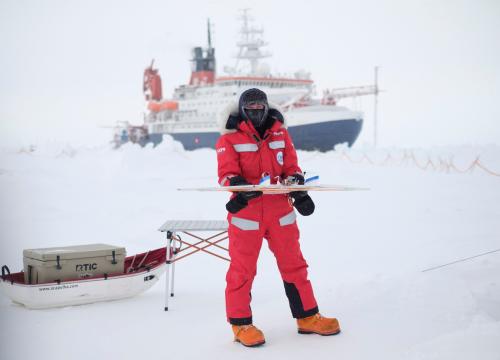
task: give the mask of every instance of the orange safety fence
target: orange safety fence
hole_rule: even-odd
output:
[[[433,161],[431,157],[427,154],[427,159],[422,163],[419,161],[412,150],[404,150],[403,155],[399,159],[390,153],[388,153],[384,160],[378,162],[369,157],[365,152],[360,158],[356,159],[348,155],[345,150],[341,152],[341,157],[353,163],[358,164],[365,162],[369,163],[370,165],[381,166],[385,166],[391,164],[391,163],[396,166],[401,166],[409,163],[424,171],[431,170],[436,171],[440,171],[448,173],[454,172],[459,173],[472,173],[477,168],[492,176],[500,177],[500,173],[490,169],[480,161],[480,156],[476,156],[475,160],[470,163],[466,168],[461,169],[454,164],[453,156],[448,159],[444,159],[439,157]]]

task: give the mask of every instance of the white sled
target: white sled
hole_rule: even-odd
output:
[[[2,279],[0,283],[0,287],[11,300],[32,309],[38,309],[76,305],[127,298],[140,294],[153,286],[165,270],[166,248],[161,248],[125,258],[125,272],[83,279],[79,279],[49,283],[31,285],[25,284],[23,272],[14,273],[10,274],[6,265],[2,269]]]

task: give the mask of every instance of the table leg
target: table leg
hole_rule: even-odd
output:
[[[177,246],[176,248],[175,238],[174,237],[173,244],[173,250],[172,269],[172,276],[171,287],[170,296],[173,297],[174,295],[174,290],[175,272],[176,263],[175,261],[177,252],[176,251]]]
[[[165,299],[165,304],[164,311],[168,311],[169,289],[170,268],[171,264],[170,254],[171,250],[171,241],[173,233],[169,231],[167,231],[167,237],[166,235],[167,240],[166,251],[166,278]]]

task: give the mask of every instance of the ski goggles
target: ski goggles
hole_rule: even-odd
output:
[[[244,107],[244,109],[264,109],[267,107],[264,104],[260,103],[249,103],[251,104],[246,104]]]

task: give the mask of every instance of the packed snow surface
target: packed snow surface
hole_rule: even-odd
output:
[[[265,333],[267,342],[262,348],[248,349],[232,341],[232,333],[225,319],[224,297],[226,262],[201,252],[177,263],[175,293],[168,312],[164,312],[164,278],[149,291],[132,299],[47,310],[27,310],[0,294],[0,359],[200,359],[302,359],[306,358],[357,359],[500,359],[500,251],[456,263],[429,271],[422,270],[500,249],[500,178],[477,171],[469,175],[420,170],[414,166],[379,166],[352,163],[334,153],[298,152],[302,169],[321,175],[322,183],[370,187],[369,191],[311,194],[316,203],[315,215],[298,218],[302,244],[321,314],[340,318],[342,334],[329,337],[298,334],[289,310],[282,283],[273,256],[265,245],[262,250],[252,293],[254,321]],[[216,156],[213,150],[184,151],[179,143],[167,140],[156,149],[127,145],[117,150],[107,148],[74,148],[52,144],[21,152],[10,149],[0,150],[0,262],[16,271],[22,269],[22,250],[26,248],[75,245],[100,242],[126,246],[128,255],[164,246],[164,237],[156,230],[167,219],[224,219],[228,193],[177,192],[177,187],[216,186]],[[481,148],[464,147],[444,150],[455,155],[454,161],[465,166],[481,150],[483,162],[500,171],[500,151],[497,147]]]

